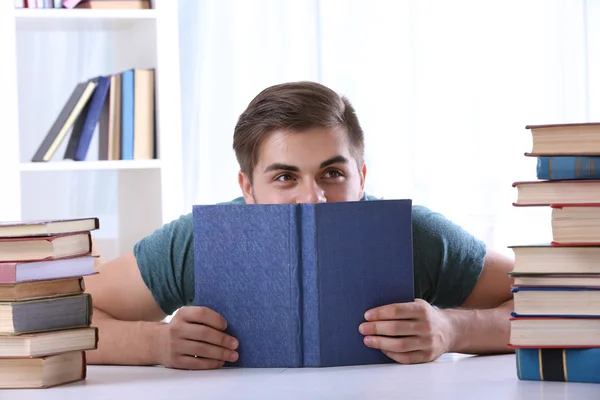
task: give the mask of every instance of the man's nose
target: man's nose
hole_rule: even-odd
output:
[[[322,203],[327,202],[324,190],[315,182],[308,182],[302,186],[301,191],[298,195],[296,199],[296,203]]]

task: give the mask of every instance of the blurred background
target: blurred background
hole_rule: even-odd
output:
[[[550,240],[549,210],[545,208],[520,209],[511,206],[516,197],[515,181],[536,179],[535,159],[523,157],[531,148],[531,135],[526,125],[600,120],[600,1],[585,0],[293,0],[179,0],[177,19],[180,82],[181,124],[180,164],[172,182],[182,181],[181,213],[190,212],[193,205],[228,201],[241,195],[237,182],[238,166],[231,146],[235,121],[251,99],[268,86],[282,82],[308,80],[320,82],[348,97],[355,107],[366,136],[367,193],[384,198],[409,198],[447,216],[501,252],[511,254],[510,245]],[[40,26],[26,27],[27,18],[17,19],[17,45],[19,61],[19,123],[21,131],[36,132],[31,144],[21,139],[21,162],[28,161],[73,87],[72,83],[106,71],[107,54],[126,54],[143,42],[154,25],[140,24],[136,37],[106,33],[54,29],[47,33]],[[115,170],[63,172],[60,179],[42,178],[49,173],[23,174],[23,185],[34,188],[35,195],[23,195],[23,214],[31,218],[92,214],[101,218],[101,235],[111,238],[118,229],[118,200],[114,190]],[[46,210],[44,198],[59,192],[67,193]],[[155,175],[139,172],[135,180],[154,179]],[[41,114],[37,119],[26,115],[33,106]],[[131,40],[127,51],[118,48],[124,39]],[[161,138],[169,138],[163,128]]]
[[[386,198],[410,198],[449,217],[504,253],[511,244],[549,241],[549,210],[542,208],[517,209],[511,205],[516,197],[513,181],[535,179],[535,161],[522,155],[531,149],[531,136],[525,125],[588,121],[600,118],[600,31],[600,2],[571,0],[477,1],[316,0],[312,1],[242,0],[210,1],[180,0],[180,39],[183,119],[185,204],[222,202],[240,195],[236,180],[237,166],[231,147],[233,129],[237,117],[252,98],[266,86],[286,81],[316,80],[347,96],[355,107],[366,135],[367,193]]]

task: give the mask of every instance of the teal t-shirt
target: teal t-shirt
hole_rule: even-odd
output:
[[[486,252],[485,244],[470,234],[464,229],[438,213],[434,212],[423,206],[413,205],[412,212],[414,283],[416,297],[424,300],[440,308],[453,308],[461,306],[474,287],[483,269]],[[192,304],[194,296],[194,276],[193,219],[191,213],[182,216],[158,229],[135,244],[134,253],[142,278],[160,307],[167,314],[171,314],[180,307]],[[230,203],[236,204],[244,204],[244,198],[237,198]],[[367,201],[380,200],[366,194],[363,200]]]

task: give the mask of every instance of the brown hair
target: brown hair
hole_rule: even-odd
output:
[[[233,146],[241,171],[246,174],[252,180],[253,169],[256,164],[256,153],[262,138],[267,134],[276,130],[292,130],[298,132],[320,127],[331,128],[343,128],[347,133],[352,153],[359,163],[361,168],[364,156],[364,135],[353,107],[346,97],[340,95],[323,85],[313,82],[293,82],[272,86],[264,90],[253,99],[239,118],[234,131]]]

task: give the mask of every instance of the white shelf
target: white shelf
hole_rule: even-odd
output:
[[[111,29],[116,30],[129,29],[133,26],[141,22],[156,20],[157,13],[155,9],[139,10],[99,10],[77,9],[14,9],[17,30],[59,30],[63,31],[67,30],[102,30]]]
[[[81,171],[104,170],[157,169],[161,167],[161,160],[126,160],[104,161],[74,161],[66,160],[64,161],[38,162],[28,162],[20,164],[20,172],[38,172],[61,171]]]
[[[101,230],[94,234],[101,237],[100,247],[107,260],[129,251],[138,240],[186,212],[184,205],[182,162],[178,10],[178,0],[153,0],[151,10],[27,9],[15,9],[13,0],[0,0],[0,102],[7,106],[0,108],[0,119],[3,131],[0,135],[0,180],[8,196],[0,197],[0,220],[21,220],[45,218],[69,218],[81,215],[95,215],[101,217]],[[67,144],[66,139],[57,150],[56,161],[33,163],[29,161],[70,95],[76,84],[91,77],[115,73],[132,68],[155,68],[156,150],[160,160],[135,160],[97,161],[98,134],[92,138],[89,161],[63,160],[61,156]]]

